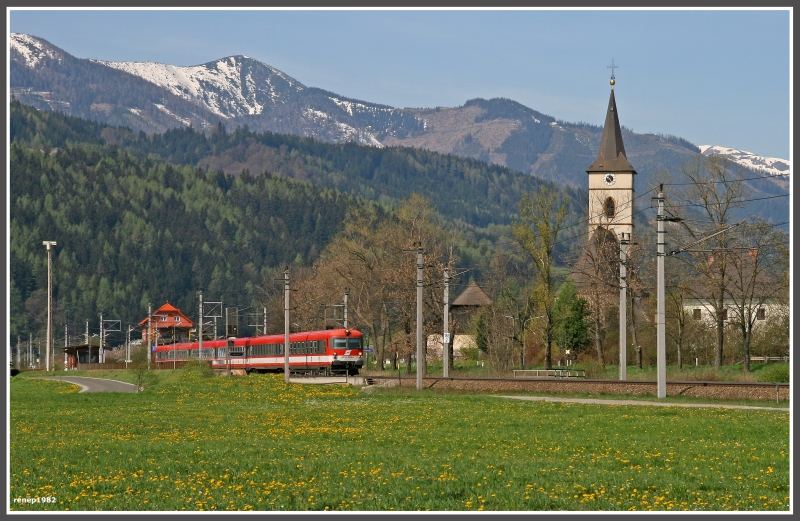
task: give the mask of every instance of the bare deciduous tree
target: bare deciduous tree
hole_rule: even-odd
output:
[[[788,272],[788,256],[787,237],[766,222],[760,221],[740,226],[735,237],[739,247],[728,255],[728,267],[729,281],[725,289],[731,302],[732,322],[736,324],[741,334],[743,362],[746,371],[750,370],[750,350],[754,327],[757,321],[766,317],[759,317],[759,311],[765,314],[767,302],[788,293],[787,288],[782,284],[783,274]]]
[[[320,310],[323,306],[341,302],[345,287],[349,289],[348,307],[350,323],[363,328],[374,345],[380,369],[388,354],[395,369],[399,357],[405,357],[409,366],[414,353],[415,291],[415,259],[412,253],[417,244],[423,245],[425,269],[424,329],[428,334],[439,330],[442,318],[441,285],[447,238],[429,201],[415,193],[397,208],[393,215],[384,215],[374,208],[350,212],[344,230],[334,238],[322,253],[312,272],[296,279],[295,314],[299,323],[306,327],[320,323]]]
[[[700,237],[721,231],[731,224],[732,210],[738,207],[742,197],[742,182],[727,168],[725,160],[714,156],[701,158],[683,168],[682,173],[689,183],[684,195],[688,204],[695,204],[706,221],[695,227],[695,236]],[[699,283],[691,285],[695,297],[704,301],[713,317],[716,325],[716,342],[714,362],[715,367],[719,368],[722,362],[725,339],[725,300],[729,278],[728,268],[729,262],[727,253],[732,245],[732,237],[728,234],[722,233],[706,241],[704,248],[710,248],[711,252],[694,253],[694,268]]]
[[[519,205],[518,219],[513,228],[514,237],[533,260],[536,267],[535,275],[534,296],[540,307],[544,316],[543,326],[545,339],[545,368],[552,368],[552,350],[554,321],[553,310],[555,295],[553,269],[555,262],[554,255],[556,243],[568,213],[569,203],[565,196],[546,185],[542,185],[535,191],[523,196]]]

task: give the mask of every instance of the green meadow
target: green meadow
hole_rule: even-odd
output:
[[[518,401],[491,396],[396,390],[367,393],[348,386],[284,384],[282,375],[208,376],[195,369],[156,372],[143,392],[132,394],[79,394],[73,385],[18,376],[10,383],[10,507],[12,511],[150,511],[206,510],[305,511],[342,510],[379,511],[472,511],[597,511],[616,510],[789,511],[789,414],[782,411],[700,409],[564,404]],[[134,373],[119,372],[115,378],[131,381]]]

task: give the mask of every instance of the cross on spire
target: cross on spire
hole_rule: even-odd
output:
[[[612,87],[612,89],[615,84],[615,69],[620,67],[615,65],[614,60],[612,57],[612,61],[610,66],[607,66],[607,68],[610,68],[612,72],[611,73],[610,83]]]
[[[614,79],[614,70],[615,68],[619,68],[619,66],[616,66],[614,62],[614,61],[613,57],[612,60],[611,65],[610,65],[606,67],[612,69],[612,73],[611,78]]]

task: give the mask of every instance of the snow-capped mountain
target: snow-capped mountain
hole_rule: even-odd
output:
[[[64,53],[56,47],[51,45],[45,41],[25,34],[17,33],[12,33],[10,37],[10,48],[21,56],[27,67],[33,68],[40,64],[43,60],[53,60],[60,61]]]
[[[26,105],[150,133],[188,126],[201,130],[223,125],[231,130],[245,125],[251,130],[303,136],[326,142],[421,148],[501,165],[577,188],[585,186],[585,169],[597,156],[604,113],[597,114],[597,125],[564,122],[509,99],[472,99],[457,107],[399,108],[355,99],[306,85],[278,69],[245,55],[229,56],[198,65],[181,66],[148,62],[114,62],[77,58],[40,38],[13,32],[9,38],[11,95]],[[723,147],[697,146],[679,137],[634,133],[622,128],[628,158],[638,171],[637,186],[649,187],[659,171],[677,171],[700,154],[723,153],[742,177],[753,177],[748,172],[789,173],[789,161],[763,157]],[[747,183],[754,195],[770,195],[787,189],[788,175]],[[624,100],[618,100],[622,122],[626,115]]]
[[[60,111],[70,115],[151,132],[161,132],[177,126],[189,125],[201,129],[216,125],[219,118],[196,103],[192,103],[174,95],[164,89],[142,79],[110,68],[104,65],[75,57],[42,39],[19,33],[12,33],[9,37],[11,94],[17,100],[40,109]]]
[[[425,123],[409,112],[391,107],[352,99],[305,85],[275,68],[243,55],[231,56],[195,66],[179,66],[149,62],[114,62],[76,58],[40,38],[13,32],[10,37],[11,75],[12,96],[38,108],[62,111],[72,115],[151,132],[161,132],[169,128],[184,126],[207,129],[221,122],[230,127],[247,125],[252,130],[300,135],[331,142],[352,142],[381,147],[386,137],[402,137],[422,129]]]
[[[721,156],[733,162],[751,170],[777,176],[789,176],[791,172],[791,166],[790,161],[779,158],[760,156],[751,152],[717,145],[699,145],[698,147],[701,153],[706,156],[710,156],[714,155]]]
[[[213,113],[227,119],[245,115],[255,115],[262,114],[266,107],[281,103],[286,103],[288,97],[295,96],[307,88],[279,70],[239,54],[200,65],[186,67],[150,62],[128,62],[96,61],[102,64],[134,75],[166,89],[176,95],[200,104]]]
[[[96,61],[105,66],[137,76],[186,100],[200,105],[210,112],[235,124],[242,122],[255,129],[292,133],[339,142],[352,142],[381,147],[383,138],[398,135],[402,136],[419,128],[423,123],[404,111],[381,105],[345,98],[320,89],[310,88],[277,69],[244,55],[236,55],[193,66],[179,66],[149,62],[124,62]]]

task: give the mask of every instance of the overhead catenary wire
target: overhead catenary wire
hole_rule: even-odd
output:
[[[699,185],[722,184],[727,184],[739,182],[780,177],[788,177],[789,174],[778,173],[780,174],[770,174],[762,176],[746,178],[737,178],[726,180],[711,181],[683,182],[661,183],[665,186],[694,186]]]
[[[558,246],[568,242],[573,242],[578,234],[574,235],[571,235],[564,239],[559,240],[553,243],[553,247]],[[644,208],[643,208],[636,211],[631,214],[631,219],[635,216],[655,208],[649,206]],[[618,221],[612,221],[607,224],[609,225],[613,225],[618,223]],[[589,220],[585,221],[588,225]]]
[[[788,193],[784,194],[780,194],[776,195],[757,198],[746,199],[726,201],[731,204],[736,204],[752,202],[757,201],[767,200],[784,197],[787,197],[791,194]],[[681,203],[679,204],[671,204],[665,207],[667,208],[690,207],[703,207],[707,205],[700,203]]]
[[[593,219],[597,219],[603,215],[603,211],[602,210],[596,214],[569,224],[562,226],[560,230],[563,231],[577,226],[589,224]],[[657,188],[654,185],[653,187],[639,195],[626,202],[618,206],[616,210],[618,212],[621,210],[625,209],[629,206],[635,201],[643,197]]]

